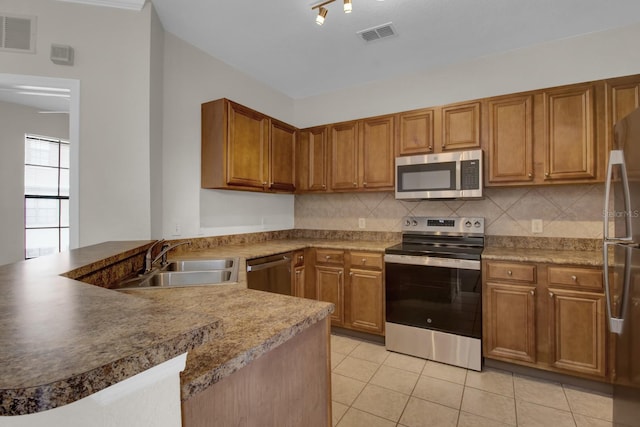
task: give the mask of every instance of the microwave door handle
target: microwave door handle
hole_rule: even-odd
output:
[[[462,182],[462,176],[461,161],[457,160],[455,163],[456,170],[455,175],[456,173],[456,190],[459,191],[462,189],[461,180]]]
[[[633,235],[631,227],[632,228],[630,206],[630,192],[626,167],[624,160],[624,152],[621,150],[611,150],[608,164],[605,189],[603,231],[604,240],[610,239],[609,232],[609,221],[610,215],[609,206],[611,189],[613,174],[613,165],[620,165],[625,209],[624,213],[626,225],[626,236],[619,238],[614,237],[615,240],[631,241]]]

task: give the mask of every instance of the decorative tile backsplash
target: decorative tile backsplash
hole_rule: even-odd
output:
[[[603,233],[602,217],[604,193],[604,184],[506,188],[485,188],[485,197],[480,200],[420,201],[397,201],[392,192],[311,194],[295,196],[295,229],[359,230],[359,218],[365,218],[365,231],[401,232],[401,220],[403,216],[480,216],[485,218],[487,235],[588,238],[601,238]],[[544,232],[534,234],[531,230],[532,219],[542,219]]]

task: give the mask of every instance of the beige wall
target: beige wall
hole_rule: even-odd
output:
[[[0,159],[0,195],[2,199],[0,206],[0,237],[0,265],[6,264],[24,259],[24,172],[25,134],[29,133],[63,139],[67,139],[69,135],[69,119],[67,114],[39,114],[37,109],[10,103],[0,102],[0,145],[2,152]]]
[[[295,209],[295,227],[306,229],[358,230],[358,218],[365,218],[366,231],[401,231],[401,218],[408,215],[445,217],[454,216],[477,216],[485,218],[486,233],[493,235],[506,235],[552,237],[574,237],[601,238],[603,229],[602,220],[604,185],[573,185],[541,187],[485,189],[485,197],[479,200],[455,201],[396,201],[392,192],[309,195],[296,196]],[[543,234],[532,234],[531,228],[531,219],[543,219]]]
[[[46,0],[2,0],[2,12],[23,15],[35,15],[37,19],[36,54],[0,52],[0,69],[3,73],[74,79],[80,80],[79,185],[79,244],[83,246],[107,240],[146,239],[150,233],[150,81],[150,4],[140,12]],[[54,65],[48,57],[51,43],[69,44],[75,49],[75,64],[71,66]]]

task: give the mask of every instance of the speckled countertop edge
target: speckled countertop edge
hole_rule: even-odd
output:
[[[602,267],[603,263],[603,256],[601,251],[591,250],[579,251],[581,250],[564,250],[542,249],[518,248],[487,247],[483,250],[482,257],[483,260],[495,260],[504,261],[545,263],[554,264],[566,264],[583,266]]]

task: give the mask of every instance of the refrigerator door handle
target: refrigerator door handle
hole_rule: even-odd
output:
[[[632,246],[628,245],[621,246],[625,252],[625,258],[623,279],[623,287],[619,303],[621,316],[620,318],[612,316],[611,304],[612,300],[611,293],[609,275],[609,254],[608,247],[616,244],[615,242],[605,241],[603,247],[603,278],[605,291],[606,305],[606,313],[610,331],[618,335],[622,334],[624,323],[624,317],[626,312],[628,297],[628,289],[631,277],[631,262]]]
[[[622,177],[622,182],[624,193],[625,212],[624,213],[626,224],[626,236],[614,239],[621,241],[632,240],[633,235],[632,230],[630,206],[630,191],[625,163],[624,160],[624,152],[621,150],[611,150],[610,152],[606,178],[604,208],[604,221],[603,234],[605,241],[609,239],[609,221],[610,215],[609,206],[613,169],[613,165],[620,165]],[[617,213],[614,210],[614,217]]]

